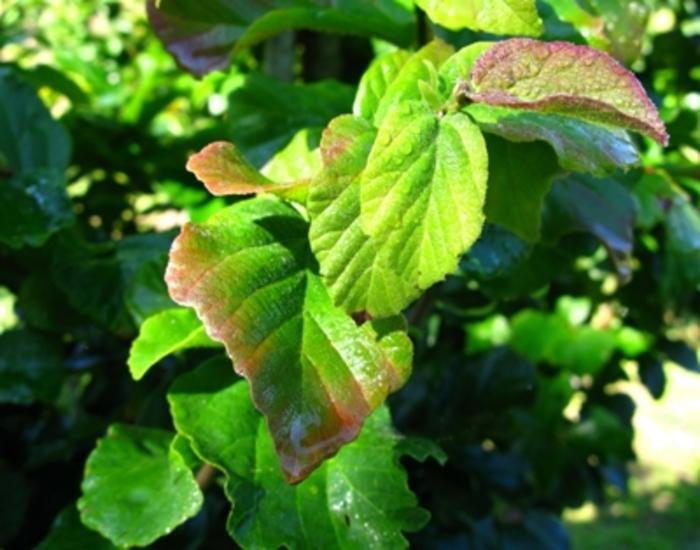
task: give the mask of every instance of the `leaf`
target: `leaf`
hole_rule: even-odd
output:
[[[287,181],[310,180],[320,172],[322,165],[321,157],[319,148],[320,131],[311,131],[307,129],[302,129],[296,134],[285,148],[277,152],[262,169],[261,173],[273,181]]]
[[[133,320],[125,302],[126,298],[134,283],[134,279],[141,268],[149,262],[160,257],[170,244],[173,236],[166,234],[149,234],[128,236],[118,242],[92,243],[86,242],[74,235],[62,235],[54,251],[51,273],[55,283],[65,294],[72,306],[95,321],[115,332],[124,335],[130,334],[135,329]]]
[[[277,200],[260,198],[241,202],[218,213],[201,225],[186,224],[173,246],[166,276],[172,298],[179,304],[194,307],[212,339],[223,342],[238,373],[250,380],[255,404],[266,415],[285,475],[292,482],[299,481],[344,444],[356,437],[365,418],[382,403],[388,393],[401,386],[409,374],[410,364],[392,361],[394,352],[377,343],[366,327],[357,327],[351,317],[334,307],[325,287],[313,270],[315,263],[308,247],[306,223],[295,209]],[[410,342],[406,335],[381,334],[387,342],[399,339],[404,350],[410,357]]]
[[[168,395],[174,421],[178,430],[191,440],[193,448],[204,460],[214,465],[226,474],[225,492],[234,505],[226,526],[236,542],[245,548],[402,548],[408,545],[401,532],[419,530],[427,522],[428,514],[417,506],[417,500],[408,488],[406,474],[398,462],[402,440],[392,429],[388,410],[383,406],[368,418],[360,436],[298,485],[291,486],[286,483],[278,465],[270,435],[261,416],[254,409],[246,382],[236,382],[232,373],[220,363],[209,362],[177,379]]]
[[[513,39],[497,43],[479,58],[472,69],[468,82],[463,85],[464,96],[475,102],[533,111],[569,115],[586,120],[629,129],[644,133],[663,145],[668,144],[668,135],[655,107],[634,75],[605,53],[586,47],[563,42],[543,42],[527,39]]]
[[[66,194],[64,175],[50,168],[32,171],[26,171],[5,181],[0,181],[0,241],[14,248],[20,248],[25,245],[36,247],[43,245],[52,234],[73,223],[74,217],[71,202]]]
[[[360,80],[354,102],[352,111],[354,115],[372,121],[382,99],[390,85],[394,82],[407,62],[413,56],[410,52],[403,50],[396,50],[375,58],[364,73]]]
[[[256,169],[250,165],[233,144],[219,141],[209,144],[198,153],[190,157],[186,167],[191,172],[203,183],[209,192],[216,196],[257,194],[266,193],[285,195],[307,185],[305,181],[293,181],[285,183],[276,184],[264,176]]]
[[[49,402],[56,398],[60,390],[65,373],[62,362],[62,351],[58,342],[46,336],[26,330],[13,330],[0,334],[0,403],[6,403],[28,405],[36,401]]]
[[[321,144],[321,151],[325,167],[321,175],[312,181],[307,206],[311,220],[309,239],[314,253],[320,264],[320,272],[336,305],[351,313],[367,312],[373,316],[381,317],[398,313],[418,296],[420,291],[414,286],[408,284],[394,268],[393,259],[387,248],[382,248],[380,243],[363,232],[360,222],[360,191],[359,174],[364,167],[376,134],[370,123],[360,118],[349,115],[342,115],[332,121],[324,132]]]
[[[366,114],[376,127],[380,126],[389,112],[401,103],[422,99],[421,82],[429,84],[433,87],[437,85],[438,70],[454,51],[451,46],[440,40],[433,40],[408,58],[395,75],[391,78],[393,70],[389,68],[387,81],[378,87],[375,99],[360,107],[362,112]],[[391,64],[382,63],[377,70],[384,71],[384,66],[391,66]],[[367,76],[369,86],[370,79],[376,81],[372,74]],[[358,94],[366,87],[361,82]]]
[[[634,238],[634,226],[636,207],[632,195],[624,186],[612,179],[600,180],[581,175],[572,175],[565,178],[556,180],[546,203],[544,214],[544,234],[551,239],[556,239],[565,234],[580,231],[592,234],[606,247],[617,268],[619,276],[624,279],[630,276],[629,259],[633,250]]]
[[[148,17],[157,35],[181,66],[200,77],[213,70],[226,69],[234,52],[249,47],[288,29],[307,29],[316,31],[349,33],[378,38],[407,47],[415,38],[415,24],[413,15],[404,1],[393,0],[341,2],[330,4],[318,1],[284,0],[240,2],[233,0],[214,0],[204,5],[193,0],[147,0]]]
[[[512,35],[539,36],[543,31],[543,24],[537,13],[535,0],[472,0],[468,1],[452,0],[415,0],[416,4],[425,11],[432,21],[451,30],[467,29],[495,34]]]
[[[33,88],[23,82],[6,67],[0,67],[0,168],[5,168],[17,176],[40,168],[53,169],[60,173],[67,167],[70,155],[70,138],[61,124],[53,120],[49,112],[37,96]]]
[[[192,310],[177,308],[173,308],[159,313],[147,319],[140,328],[139,335],[132,344],[129,355],[128,364],[132,376],[135,380],[139,380],[147,373],[150,368],[163,358],[173,353],[195,347],[215,347],[219,344],[214,342],[207,336],[203,326]]]
[[[77,548],[83,548],[93,550],[113,550],[115,546],[96,532],[86,527],[82,522],[75,503],[62,510],[54,521],[48,534],[34,550],[74,550]]]
[[[490,137],[486,141],[491,162],[489,176],[485,209],[487,219],[504,227],[523,239],[532,242],[539,240],[540,234],[541,215],[545,198],[549,192],[552,184],[552,179],[558,168],[555,157],[549,148],[540,143],[518,144],[506,141],[496,137]]]
[[[203,496],[191,472],[180,456],[168,451],[174,435],[163,430],[114,424],[87,459],[82,486],[83,496],[77,501],[83,523],[101,534],[118,546],[146,546],[196,514],[202,506]]]
[[[536,112],[476,103],[468,106],[465,110],[475,121],[482,130],[516,142],[544,141],[553,147],[557,154],[562,168],[577,172],[586,172],[599,177],[609,175],[619,168],[628,168],[639,163],[639,154],[628,133],[624,130],[582,120],[571,116]]]
[[[228,121],[229,119],[228,134],[244,156],[255,166],[261,166],[292,139],[298,131],[305,129],[321,131],[331,119],[339,114],[351,111],[354,91],[352,87],[333,80],[327,80],[306,84],[287,84],[258,73],[252,73],[246,77],[244,85],[232,93],[229,99]]]
[[[483,209],[488,171],[488,158],[482,134],[465,114],[451,113],[440,118],[423,104],[406,103],[391,111],[380,127],[365,168],[360,178],[361,218],[362,229],[387,248],[395,270],[407,283],[423,290],[456,270],[459,258],[478,237],[484,220]]]

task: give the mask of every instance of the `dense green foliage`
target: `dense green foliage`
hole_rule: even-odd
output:
[[[634,401],[616,383],[632,378],[660,397],[668,368],[698,370],[700,288],[700,94],[700,15],[695,1],[510,0],[478,1],[307,1],[159,0],[50,2],[23,0],[0,6],[0,386],[1,479],[8,496],[0,506],[0,546],[10,548],[215,547],[274,548],[530,547],[567,548],[569,541],[559,517],[565,508],[603,500],[609,487],[624,488],[632,453]]]

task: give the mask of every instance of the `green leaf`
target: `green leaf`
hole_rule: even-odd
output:
[[[469,80],[461,86],[465,96],[475,102],[541,112],[561,114],[618,127],[631,129],[648,135],[662,145],[668,144],[668,135],[655,107],[634,75],[605,53],[586,47],[563,42],[548,43],[527,39],[513,39],[497,43],[479,58],[472,69]]]
[[[157,35],[184,68],[199,76],[216,69],[226,69],[234,52],[249,47],[288,29],[305,29],[323,32],[349,33],[378,38],[404,46],[410,45],[415,37],[415,19],[407,2],[396,0],[362,0],[329,3],[320,1],[284,0],[239,2],[235,0],[214,0],[204,5],[193,0],[148,0],[147,8],[150,21]]]
[[[570,116],[522,110],[476,103],[468,106],[465,110],[472,117],[482,130],[516,142],[544,141],[553,147],[557,154],[562,168],[577,172],[586,172],[599,177],[609,175],[619,168],[628,168],[639,163],[639,153],[628,133],[624,130],[586,121]]]
[[[349,313],[367,312],[379,317],[393,314],[400,311],[419,295],[420,291],[406,282],[394,268],[389,249],[382,247],[380,242],[363,232],[360,222],[360,192],[359,175],[364,167],[376,134],[370,123],[360,118],[349,115],[342,115],[332,121],[324,133],[321,144],[321,151],[325,167],[321,175],[312,181],[307,206],[311,220],[309,239],[314,253],[320,264],[320,272],[335,303]]]
[[[376,81],[375,97],[362,106],[357,106],[356,114],[361,113],[379,127],[383,122],[388,113],[398,105],[405,102],[424,99],[421,90],[421,83],[426,83],[433,87],[437,85],[438,70],[454,51],[451,46],[440,40],[433,40],[408,58],[398,71],[390,67],[394,64],[387,60],[380,64],[374,71],[387,71],[386,82],[379,81],[371,73],[367,78],[367,84],[361,83],[358,92],[358,97],[362,100],[361,92]]]
[[[532,310],[523,310],[512,319],[510,345],[520,354],[532,361],[545,361],[551,364],[560,366],[580,375],[597,373],[610,359],[617,346],[617,338],[613,332],[600,331],[587,326],[571,326],[563,316],[555,314],[548,314]]]
[[[245,548],[402,548],[408,545],[401,532],[418,530],[427,522],[428,514],[417,506],[417,500],[408,488],[406,474],[398,462],[402,440],[392,429],[388,410],[383,406],[368,418],[360,436],[298,485],[290,486],[285,481],[274,453],[273,443],[262,417],[254,409],[247,384],[235,381],[232,373],[220,363],[209,362],[177,379],[168,395],[174,420],[178,430],[189,438],[195,451],[206,461],[214,465],[226,474],[225,492],[234,505],[227,526],[235,541]],[[435,449],[425,450],[425,454],[436,454]]]
[[[60,390],[65,373],[62,362],[62,351],[59,343],[48,337],[25,330],[13,330],[0,334],[0,403],[7,403],[28,405],[36,401],[50,402],[55,398]]]
[[[163,358],[173,353],[195,347],[214,347],[218,345],[207,336],[203,326],[192,310],[179,308],[174,308],[159,313],[147,319],[140,328],[139,336],[132,344],[129,355],[128,364],[132,376],[135,380],[139,380],[147,373],[150,368]]]
[[[114,424],[87,459],[82,486],[83,496],[77,501],[83,523],[101,534],[118,546],[146,546],[167,533],[198,512],[203,502],[203,496],[190,470],[178,454],[168,452],[174,435],[163,430]]]
[[[354,91],[352,87],[333,80],[327,80],[306,84],[287,84],[261,74],[254,73],[247,76],[244,85],[232,93],[229,100],[228,120],[229,120],[228,134],[244,156],[255,166],[261,166],[282,148],[286,146],[299,130],[306,129],[320,132],[334,116],[351,111]]]
[[[132,317],[125,302],[127,294],[132,291],[135,275],[149,262],[160,257],[169,247],[172,237],[166,234],[149,234],[128,236],[118,242],[90,243],[72,235],[62,235],[55,248],[51,272],[54,281],[67,297],[70,304],[79,311],[102,325],[119,334],[128,335],[135,329]]]
[[[272,159],[260,171],[268,178],[274,181],[286,182],[304,180],[310,180],[319,173],[322,167],[322,162],[319,147],[320,132],[303,129],[296,134],[285,148],[276,153]]]
[[[74,219],[72,206],[65,190],[65,180],[62,173],[48,169],[26,171],[5,181],[0,180],[0,241],[14,248],[20,248],[25,245],[36,247],[43,245],[53,233],[73,223]]]
[[[113,550],[115,546],[96,532],[88,528],[82,523],[79,513],[75,504],[72,504],[60,512],[54,521],[48,534],[34,550],[73,550],[80,548],[95,550]]]
[[[420,103],[404,103],[391,111],[380,127],[365,168],[360,178],[361,214],[362,229],[385,247],[396,272],[409,285],[423,290],[456,270],[459,258],[478,237],[484,220],[483,209],[488,171],[488,157],[482,133],[465,114],[453,113],[440,117]]]
[[[20,80],[7,67],[0,67],[0,169],[8,170],[15,175],[41,168],[53,169],[60,173],[67,167],[70,155],[70,139],[62,125],[53,120],[49,112],[37,96],[33,88]]]
[[[400,74],[402,69],[413,55],[405,50],[396,50],[375,58],[364,73],[360,80],[354,102],[352,111],[354,115],[372,121],[381,101],[387,90]]]
[[[425,11],[433,22],[452,30],[460,30],[465,28],[476,31],[481,31],[495,34],[512,35],[539,36],[543,31],[543,24],[537,13],[535,0],[415,0],[416,4]]]
[[[306,222],[295,209],[277,200],[259,198],[241,202],[218,213],[201,225],[186,224],[173,246],[166,276],[172,298],[182,305],[194,307],[212,339],[223,342],[234,363],[236,371],[250,380],[256,406],[266,415],[285,475],[292,482],[300,480],[343,445],[356,437],[365,418],[382,403],[388,393],[401,386],[409,374],[410,364],[393,360],[395,352],[380,345],[365,327],[358,327],[350,317],[334,306],[326,288],[314,272],[315,262],[308,247]],[[398,337],[406,354],[410,355],[410,342],[405,333],[380,335],[394,343]]]
[[[540,234],[541,217],[545,199],[552,185],[552,179],[558,169],[555,156],[549,148],[541,143],[517,144],[491,136],[487,139],[488,155],[492,161],[490,167],[485,211],[487,219],[504,227],[525,240],[532,242],[539,240]]]

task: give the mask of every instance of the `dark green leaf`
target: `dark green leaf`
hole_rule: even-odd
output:
[[[36,548],[35,550],[74,550],[78,549],[103,550],[111,550],[116,548],[112,543],[84,525],[81,520],[76,505],[72,504],[63,510],[55,519],[48,534]]]

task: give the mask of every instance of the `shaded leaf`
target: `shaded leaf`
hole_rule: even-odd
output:
[[[442,26],[452,30],[468,29],[496,34],[512,35],[539,36],[543,31],[543,24],[538,15],[535,0],[473,0],[469,1],[453,0],[415,0],[417,5],[427,12],[430,19]]]
[[[392,429],[388,410],[383,406],[368,418],[358,439],[344,448],[296,487],[287,485],[279,468],[272,441],[263,419],[252,406],[247,383],[235,381],[233,374],[219,363],[209,362],[177,379],[168,395],[176,428],[191,440],[194,450],[206,461],[214,465],[226,474],[225,492],[234,505],[227,527],[236,541],[245,548],[402,548],[408,545],[401,532],[419,530],[427,521],[427,513],[417,506],[417,500],[408,488],[406,474],[398,462],[402,440]]]
[[[561,42],[549,43],[526,39],[513,39],[497,43],[479,58],[473,67],[468,82],[463,85],[463,93],[474,102],[536,111],[569,115],[586,120],[638,131],[651,137],[663,146],[668,143],[668,135],[655,107],[634,75],[607,54],[587,47]]]
[[[41,334],[25,330],[13,330],[0,334],[0,403],[30,404],[36,401],[50,402],[58,395],[65,372],[63,367],[61,347],[58,342]]]
[[[65,190],[65,180],[63,174],[55,170],[43,169],[32,171],[25,171],[20,175],[12,177],[7,181],[0,181],[0,241],[14,248],[19,248],[25,245],[36,247],[43,245],[52,234],[74,222],[73,208]]]
[[[544,234],[553,239],[574,231],[582,231],[594,235],[607,249],[616,265],[619,274],[624,280],[631,274],[628,262],[633,249],[636,206],[631,194],[626,187],[612,179],[601,180],[581,175],[573,175],[556,180],[548,197],[544,214]]]
[[[241,2],[233,0],[215,0],[204,5],[193,0],[147,0],[147,9],[150,21],[157,35],[182,66],[196,75],[201,76],[213,70],[227,68],[234,51],[244,49],[286,30],[293,29],[306,29],[328,32],[351,33],[369,37],[377,37],[406,47],[414,40],[415,26],[413,15],[404,3],[395,0],[336,2],[331,5],[318,1],[284,0]]]
[[[542,144],[516,144],[493,136],[487,139],[488,157],[494,161],[490,163],[485,211],[487,219],[504,227],[523,239],[530,242],[537,241],[540,236],[541,217],[545,198],[551,188],[553,175],[558,171],[556,159],[549,148]]]
[[[83,496],[77,501],[83,523],[101,534],[118,546],[146,546],[196,514],[202,505],[203,496],[191,472],[180,456],[168,451],[174,435],[162,430],[114,424],[87,459],[82,486]]]
[[[132,344],[129,355],[128,364],[132,377],[136,380],[141,379],[152,366],[168,355],[187,349],[197,347],[215,347],[219,345],[207,336],[203,326],[193,311],[188,309],[175,308],[160,312],[146,320],[141,327],[139,334]]]
[[[411,364],[395,360],[395,339],[410,358],[410,341],[398,328],[378,337],[391,343],[391,348],[378,344],[367,327],[358,327],[350,317],[334,307],[325,287],[313,270],[314,264],[307,242],[307,224],[296,210],[277,200],[259,198],[241,202],[215,215],[204,224],[185,226],[173,246],[166,277],[172,297],[177,303],[194,307],[211,338],[224,343],[237,372],[250,380],[255,404],[267,418],[282,466],[288,479],[293,482],[304,478],[327,457],[333,455],[342,445],[355,438],[365,418],[382,403],[388,393],[400,387],[408,375]]]
[[[639,163],[639,153],[628,133],[623,130],[586,121],[570,116],[522,110],[476,103],[468,106],[465,110],[485,132],[493,133],[511,141],[520,142],[545,141],[556,151],[562,168],[578,172],[587,172],[600,177],[610,174],[619,168],[628,168]]]
[[[86,527],[82,522],[76,505],[72,504],[60,512],[54,521],[48,534],[34,550],[74,550],[78,548],[83,548],[93,550],[110,550],[116,547],[108,540],[104,538],[97,532]]]

